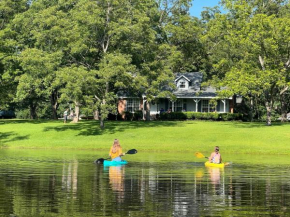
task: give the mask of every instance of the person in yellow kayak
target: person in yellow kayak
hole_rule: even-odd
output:
[[[214,153],[213,151],[208,159],[209,159],[209,162],[218,164],[222,163],[221,153],[220,155],[219,150],[219,146],[215,146],[215,148]]]
[[[123,156],[126,154],[122,152],[122,148],[120,144],[118,139],[115,139],[113,145],[110,149],[109,156],[111,157],[112,161],[118,161],[118,162],[122,160],[121,157],[122,156]]]

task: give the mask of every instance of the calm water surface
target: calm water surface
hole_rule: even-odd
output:
[[[32,216],[142,216],[290,216],[290,166],[281,166],[275,165],[262,167],[245,164],[234,163],[225,169],[213,168],[205,168],[203,162],[187,162],[157,161],[158,154],[151,154],[150,158],[135,162],[132,156],[128,165],[119,167],[111,167],[105,168],[92,163],[94,159],[93,154],[89,152],[82,152],[11,150],[0,150],[0,216],[15,216],[19,217]],[[99,157],[106,156],[100,154]]]

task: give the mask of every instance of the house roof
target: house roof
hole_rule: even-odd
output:
[[[210,87],[201,88],[201,84],[203,80],[203,74],[200,72],[189,72],[185,73],[176,73],[175,77],[176,77],[175,81],[177,81],[182,77],[183,77],[187,78],[190,83],[189,88],[185,90],[183,89],[178,89],[172,92],[176,95],[177,98],[212,98],[217,96],[216,91],[216,89],[209,86]]]
[[[174,82],[176,83],[179,79],[183,78],[187,80],[189,83],[189,88],[185,90],[183,89],[177,89],[173,90],[169,87],[168,86],[163,88],[163,90],[167,90],[172,91],[174,95],[178,98],[213,98],[217,96],[216,89],[210,86],[201,88],[201,84],[203,80],[203,74],[200,72],[189,72],[185,73],[176,73]],[[141,94],[131,93],[130,93],[126,91],[122,92],[120,91],[118,94],[119,97],[125,97],[123,98],[132,97],[140,97]]]
[[[183,78],[187,80],[188,81],[189,81],[191,80],[186,77],[187,76],[182,75],[180,76],[179,77],[175,79],[175,83],[176,82],[180,79]]]

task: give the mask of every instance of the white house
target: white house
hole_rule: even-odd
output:
[[[173,91],[173,93],[176,97],[176,101],[172,101],[167,98],[159,98],[152,102],[150,106],[150,114],[153,115],[159,114],[161,112],[169,110],[173,112],[178,111],[209,112],[215,112],[220,113],[233,112],[233,102],[232,98],[221,99],[217,100],[216,105],[211,105],[210,102],[211,99],[216,98],[217,94],[215,89],[211,87],[201,88],[202,78],[203,80],[203,74],[200,72],[190,72],[188,73],[177,73],[175,77],[174,83],[176,84],[176,90]],[[139,110],[144,110],[146,101],[146,96],[139,97],[127,96],[124,94],[119,94],[119,99],[118,110],[121,115],[126,111],[133,112]]]

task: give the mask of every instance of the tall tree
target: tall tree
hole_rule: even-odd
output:
[[[60,87],[61,98],[60,100],[65,103],[69,103],[73,102],[75,107],[73,122],[76,123],[79,121],[80,109],[81,105],[86,104],[86,96],[92,94],[92,89],[95,85],[96,79],[95,80],[96,71],[92,70],[88,70],[86,67],[73,65],[71,66],[65,67],[58,70],[56,78],[53,83],[53,86]]]
[[[138,93],[147,95],[148,112],[149,110],[149,103],[162,92],[162,87],[171,82],[172,76],[172,59],[174,59],[174,48],[168,45],[165,39],[166,34],[162,28],[163,22],[158,8],[155,1],[151,0],[141,1],[130,1],[123,0],[119,1],[105,0],[97,2],[90,0],[80,0],[72,11],[72,18],[76,23],[74,29],[75,37],[75,41],[70,44],[71,48],[71,54],[75,63],[83,65],[90,69],[94,69],[98,71],[96,79],[97,79],[103,91],[96,90],[95,97],[99,102],[99,108],[102,118],[100,127],[104,127],[104,120],[111,108],[117,104],[110,98],[120,89],[139,87]],[[129,77],[133,82],[128,82]],[[85,21],[82,17],[86,17]],[[123,59],[119,57],[123,55]],[[121,73],[117,77],[116,74]]]
[[[217,87],[227,86],[227,88],[220,91],[221,96],[229,96],[235,94],[240,94],[246,97],[258,97],[263,100],[267,113],[267,125],[271,125],[271,114],[275,101],[288,90],[289,82],[289,71],[290,55],[289,39],[290,33],[289,24],[289,13],[277,14],[271,12],[267,13],[259,7],[261,1],[254,1],[250,5],[248,1],[241,0],[237,1],[229,1],[225,0],[224,5],[228,8],[230,12],[224,15],[219,15],[214,19],[209,22],[209,28],[207,31],[207,38],[211,44],[211,49],[216,62],[214,64],[214,70],[221,72],[212,77],[214,82]],[[282,7],[281,1],[275,3]]]
[[[30,110],[30,115],[33,120],[37,117],[36,112],[37,107],[41,100],[46,100],[50,98],[53,91],[51,85],[55,78],[55,72],[61,60],[62,52],[50,54],[46,52],[33,48],[31,49],[25,49],[19,56],[19,60],[23,73],[16,77],[18,82],[16,98],[18,102],[28,101],[29,106]]]
[[[15,17],[11,26],[13,43],[17,43],[17,51],[15,55],[21,67],[15,78],[18,86],[17,91],[17,100],[21,100],[24,104],[24,100],[32,101],[29,99],[33,98],[35,103],[43,101],[51,104],[52,118],[56,120],[57,116],[58,100],[59,96],[58,87],[52,87],[51,85],[56,76],[55,73],[58,67],[61,67],[64,63],[66,65],[68,36],[68,30],[72,24],[69,19],[68,8],[73,4],[68,1],[64,2],[40,0],[32,2],[29,10]],[[22,89],[24,87],[26,88],[31,87],[31,92],[34,92],[36,82],[28,86],[28,81],[33,82],[33,80],[27,78],[33,74],[36,75],[43,81],[39,83],[38,93],[33,96],[33,94],[23,98]],[[35,105],[29,108],[35,108],[38,106]],[[49,62],[45,62],[47,57]],[[33,68],[30,64],[35,64]],[[39,95],[39,90],[43,93]],[[41,97],[37,99],[36,95]]]
[[[15,1],[11,0],[7,0],[3,1],[0,1],[0,110],[9,106],[13,100],[14,95],[16,90],[16,82],[13,81],[13,76],[11,76],[11,73],[17,70],[18,66],[14,59],[14,55],[17,51],[17,44],[11,40],[11,27],[10,25],[15,16],[27,10],[29,6],[27,0],[19,0]]]

